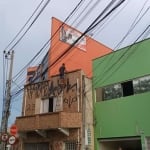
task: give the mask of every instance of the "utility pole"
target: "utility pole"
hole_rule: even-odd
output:
[[[8,125],[8,121],[10,113],[11,96],[11,90],[12,76],[13,64],[14,56],[14,52],[13,50],[11,51],[7,52],[9,53],[4,52],[5,56],[5,60],[6,59],[10,60],[9,69],[8,79],[6,79],[6,93],[4,97],[3,106],[2,115],[1,128],[1,132],[5,134],[7,134]],[[6,142],[2,142],[2,150],[6,150],[7,142],[6,140]]]

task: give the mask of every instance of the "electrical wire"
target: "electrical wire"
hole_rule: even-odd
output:
[[[21,89],[20,88],[20,90],[21,90]]]
[[[30,62],[34,62],[33,61],[41,52],[44,48],[49,42],[50,40],[54,38],[57,33],[60,29],[65,23],[65,22],[69,20],[69,18],[73,15],[77,8],[81,5],[84,0],[81,0],[76,6],[73,10],[65,20],[62,24],[56,31],[52,36],[44,45],[39,51],[31,60],[28,64],[23,67],[23,69],[20,69],[22,70],[13,77],[13,78],[16,82],[16,78],[20,77],[20,75],[27,67],[28,66],[32,63]],[[22,87],[22,90],[20,90],[17,92],[16,93],[16,94],[20,93],[23,89]]]
[[[16,40],[18,41],[8,50],[8,54],[11,50],[12,51],[13,48],[18,44],[28,31],[37,19],[40,15],[49,2],[51,0],[48,0],[42,8],[36,17],[32,22],[31,24],[24,33],[19,39],[20,40]],[[3,96],[3,102],[2,115],[2,124],[3,124],[4,113],[5,109],[5,102],[6,104],[5,99]],[[6,48],[8,48],[16,38],[21,32],[23,29],[24,28],[22,28],[15,37],[8,45]],[[4,86],[3,88],[5,89]],[[4,95],[4,90],[3,93]],[[2,126],[4,125],[0,125]]]
[[[5,48],[4,50],[6,51],[8,48],[16,39],[24,29],[26,26],[30,21],[34,15],[37,11],[44,1],[45,0],[42,0],[36,8],[32,14],[28,19],[24,25],[22,27],[17,33],[11,41]]]
[[[103,29],[106,28],[107,25],[109,25],[110,22],[113,21],[123,11],[123,9],[125,9],[127,6],[129,2],[131,2],[131,1],[128,1],[128,3],[127,3],[123,6],[123,8],[119,10],[119,12],[116,13],[116,14],[114,14],[114,16],[112,16],[112,18],[111,18],[111,15],[104,21],[103,22],[100,27],[99,26],[96,29],[92,31],[93,37],[96,37],[96,35],[99,35],[100,33]],[[115,13],[115,12],[114,13]],[[112,14],[113,15],[113,14]],[[95,34],[96,33],[96,34]],[[114,51],[114,50],[113,51]]]
[[[14,79],[14,78],[18,77],[22,71],[26,69],[31,63],[32,61],[33,63],[33,61],[41,52],[47,45],[55,36],[59,30],[65,23],[68,19],[69,21],[69,19],[80,5],[83,1],[84,0],[81,0],[76,6],[73,10],[65,20],[63,23],[57,30],[50,39],[48,39],[44,45],[38,52],[27,64],[27,65],[24,66],[22,70],[21,68],[21,71],[14,76],[13,78],[15,81],[16,79]]]
[[[131,26],[131,27],[135,27],[137,24],[143,17],[147,12],[149,10],[149,8],[143,13],[143,15],[138,19],[138,21],[136,22],[137,18],[140,14],[143,9],[147,1],[145,2],[140,12]],[[139,39],[146,31],[149,28],[149,26],[144,30],[144,32],[138,37],[135,42],[137,42],[137,40],[139,40]],[[108,70],[112,69],[113,66],[112,66]],[[148,32],[146,36],[148,36],[149,33]],[[104,73],[106,75],[106,72]],[[103,77],[105,77],[104,75]],[[98,82],[97,80],[96,82]],[[95,67],[98,68],[98,67]],[[113,54],[115,54],[113,53]],[[116,71],[116,70],[114,72]],[[135,22],[136,22],[136,23]],[[135,23],[135,24],[134,24]],[[129,33],[129,32],[128,32]],[[135,44],[135,43],[134,43]],[[104,61],[103,61],[104,62]],[[106,67],[105,67],[106,68]]]
[[[50,1],[51,0],[48,0],[44,5],[38,14],[27,29],[24,33],[19,39],[9,50],[9,51],[13,49],[20,41],[29,30],[34,23],[43,11]],[[23,30],[28,23],[31,19],[33,16],[37,11],[43,2],[43,0],[42,0],[31,16],[27,21],[26,23],[20,30],[14,38],[9,44],[6,48],[8,48],[12,43],[18,36]],[[19,73],[21,73],[20,71]]]
[[[114,19],[114,17],[116,17],[127,6],[128,3],[126,3],[126,5],[123,7],[123,9],[120,10],[119,13],[116,14],[111,20]],[[99,2],[98,0],[92,7],[89,9],[88,14],[90,12],[91,8],[94,9],[96,5],[98,5],[98,3],[97,2]],[[85,14],[84,17],[83,16],[81,20],[83,20],[84,18],[86,18],[87,15]],[[73,61],[71,60],[71,57],[73,57],[73,55],[72,56],[70,56],[69,61]],[[105,20],[107,20],[107,18],[109,18],[112,15],[108,16]],[[96,30],[94,29],[94,32],[92,32],[94,36],[94,32],[96,32]],[[87,9],[87,6],[89,6],[89,3],[87,4],[87,6],[86,6]],[[98,28],[99,29],[101,28],[98,26],[96,29]],[[75,62],[75,63],[78,63],[78,62]],[[87,74],[90,74],[91,72]],[[104,22],[105,23],[105,21]],[[85,9],[84,9],[85,10]],[[84,11],[83,11],[84,12]],[[81,14],[80,14],[81,15]],[[78,24],[79,25],[79,24]],[[103,25],[103,24],[102,24]],[[99,28],[98,27],[99,27]],[[88,43],[87,43],[88,44]]]
[[[121,44],[125,39],[128,35],[129,33],[130,35],[130,33],[136,26],[141,20],[148,11],[149,10],[149,6],[141,16],[138,20],[138,18],[140,15],[147,1],[145,1],[145,2],[137,16],[135,18],[129,29],[125,35],[117,45],[115,49],[120,45],[121,45]],[[105,67],[106,69],[108,64],[109,64],[113,58],[115,54],[114,52],[109,59],[105,66],[107,66]],[[102,76],[104,76],[105,72],[105,70],[103,74]],[[102,64],[104,61],[101,62],[101,63]],[[115,51],[114,49],[113,51]],[[98,65],[100,65],[99,63]]]
[[[135,41],[133,44],[135,44],[146,31],[148,30],[149,26],[144,30],[144,33],[143,31],[141,35],[140,33],[140,35]],[[120,59],[122,58],[125,56],[125,52],[123,56],[122,54],[122,57],[118,60],[122,60]],[[130,56],[132,55],[128,55],[126,56]],[[130,48],[131,48],[131,47],[130,46]],[[127,58],[126,57],[126,59],[127,59]],[[124,62],[125,62],[125,61],[124,60]],[[121,63],[121,65],[122,65],[122,64]]]
[[[98,5],[98,3],[100,3],[101,0],[98,0],[90,7],[90,4],[91,4],[91,0],[89,1],[89,3],[88,2],[84,9],[80,12],[80,15],[79,15],[74,19],[74,21],[73,21],[71,26],[73,26],[73,24],[75,23],[75,21],[77,21],[77,19],[80,19],[79,22],[74,27],[77,28],[77,26],[79,26],[79,24],[81,24],[81,22],[83,22],[91,12],[91,14],[95,7]],[[87,12],[82,16],[82,14],[87,10]],[[88,9],[89,6],[90,8]],[[82,18],[80,19],[80,17]],[[88,9],[88,10],[87,9]],[[81,16],[82,16],[82,17]]]
[[[147,29],[146,27],[146,30],[137,38],[135,42],[137,42],[137,41],[141,36],[141,35],[145,34],[144,33]],[[148,27],[149,29],[149,26]],[[128,56],[129,56],[129,55],[128,54]],[[123,57],[123,56],[122,55],[122,57]],[[87,92],[87,91],[86,90],[86,92]]]
[[[68,18],[65,18],[67,19],[63,22],[66,22],[68,19],[69,21],[70,16],[75,12],[74,10],[76,10],[79,6],[80,4],[81,6],[81,1],[83,3],[81,0],[72,12],[69,16]],[[19,73],[23,71],[22,70],[23,70],[28,66],[25,66],[18,74],[21,74]],[[34,60],[30,60],[32,61],[27,64],[28,65]],[[63,24],[64,24],[65,23],[63,23]],[[58,28],[58,30],[59,30],[59,29]],[[53,37],[52,36],[52,38],[53,38]],[[40,49],[40,51],[41,51],[41,50]]]
[[[101,22],[99,21],[103,21],[107,16],[111,14],[111,12],[112,12],[124,2],[124,0],[121,0],[121,1],[117,3],[117,5],[112,8],[108,13],[107,12],[105,16],[104,14],[104,17],[97,22],[96,22],[107,10],[113,3],[113,1],[111,1],[108,5],[102,12],[102,14],[101,12],[99,16],[98,14],[98,16],[91,24],[79,38],[65,50],[61,55],[57,58],[56,59],[53,63],[49,65],[47,69],[44,73],[51,67],[60,61],[62,57],[63,58],[67,53],[68,55],[68,53],[79,40],[86,34],[91,30],[97,26],[95,25],[99,25],[97,24]]]
[[[61,45],[61,44],[57,39],[57,42],[55,43],[53,43],[53,47],[51,47],[51,50],[52,52],[51,55],[54,55],[55,52],[56,54],[59,49]],[[79,9],[83,4],[85,0],[82,1],[81,0],[75,9],[76,11],[79,10]],[[73,26],[73,25],[81,15],[84,11],[83,11],[80,13],[81,14],[77,16],[76,19],[74,19],[73,23],[71,23],[72,28]],[[65,26],[66,24],[65,23],[71,19],[69,16],[69,18],[65,20],[68,20],[63,22],[63,23],[58,30],[62,28],[61,27]],[[87,5],[82,9],[85,10],[87,9]],[[75,16],[75,12],[73,9],[73,13],[74,12],[71,16],[74,14]],[[80,21],[78,24],[79,24],[82,22]],[[54,49],[55,47],[55,51],[52,51]],[[90,3],[87,4],[91,4],[91,0]],[[52,38],[53,40],[55,39],[53,38]]]
[[[145,6],[148,1],[149,0],[146,0],[140,11],[137,15],[130,27],[130,28],[123,38],[121,40],[115,47],[114,50],[119,48],[119,47],[131,32],[140,21],[143,17],[148,11],[150,7],[149,6],[139,19],[138,18],[142,12],[142,10],[143,10]]]
[[[26,74],[24,75],[24,73],[26,73],[26,69],[28,66],[24,67],[24,69],[21,70],[19,73],[21,74],[15,78],[14,78],[15,80],[13,80],[13,83],[16,83],[15,85],[17,84],[19,87],[22,87],[25,84],[26,81],[26,78],[25,78]],[[39,58],[39,55],[33,60],[32,63],[37,60]],[[14,91],[16,91],[18,89],[18,87],[13,89],[12,89],[12,93],[14,93]],[[40,64],[41,60],[35,65],[34,66],[38,66]],[[46,50],[47,47],[48,47],[48,45],[44,48]],[[45,52],[42,50],[41,53]],[[31,63],[29,65],[31,65]],[[16,83],[16,81],[18,82]],[[38,64],[38,65],[37,64]],[[23,76],[24,75],[24,76]],[[23,84],[24,83],[24,84]]]
[[[92,25],[94,25],[95,28],[96,26],[94,24],[97,20],[98,19],[100,18],[95,18],[97,19],[90,25],[87,29],[74,43],[70,45],[68,49],[58,58],[52,63],[53,64],[49,66],[43,73],[44,75],[48,70],[48,68],[55,64],[57,61],[58,60],[66,54],[66,52],[70,50],[83,36],[89,31],[90,31],[90,28],[93,29]],[[107,17],[110,13],[110,12],[114,11],[117,7],[119,7],[124,1],[125,0],[121,1],[113,8],[102,18],[101,21],[106,18],[104,17],[106,16]],[[99,15],[99,17],[101,17],[102,14],[103,16],[104,12],[108,9],[104,9],[104,11],[103,11],[101,15]],[[108,6],[107,8],[109,8],[113,3],[113,1],[111,1],[111,2]],[[15,96],[16,95],[21,91],[23,90],[23,89],[17,92],[16,92]],[[33,82],[38,78],[40,77],[38,75],[34,80]]]
[[[122,60],[124,61],[119,64],[121,65],[117,65],[119,66],[112,72],[111,71],[111,75],[110,73],[108,77],[106,72],[105,76],[103,76],[103,78],[100,78],[100,77],[93,81],[95,82],[93,84],[100,82],[101,86],[104,82],[106,80],[110,77],[112,76],[112,74],[116,72],[123,64],[126,60],[134,54],[140,45],[138,44],[139,45],[135,45],[136,43],[143,35],[144,34],[143,40],[144,38],[145,40],[145,38],[149,33],[150,35],[150,25],[148,26],[147,26],[145,30],[139,35],[132,45],[129,46],[121,56],[123,59],[118,58],[120,59],[115,63],[114,62],[113,66],[108,69],[108,73],[112,67],[113,67],[118,63],[120,63],[118,62]],[[86,93],[92,90],[92,87],[90,87],[84,92]],[[131,51],[131,48],[135,48],[133,49]],[[99,69],[97,68],[97,66],[95,70]],[[117,52],[112,52],[115,53]],[[128,54],[126,53],[129,52]],[[104,81],[103,82],[102,82],[100,81]],[[112,55],[111,53],[110,55]],[[126,58],[125,56],[126,54]],[[105,79],[103,80],[101,79]],[[106,79],[105,78],[106,76]]]
[[[60,28],[55,32],[54,37],[55,35],[64,24],[68,19],[69,21],[69,19],[75,11],[81,4],[82,1],[83,4],[83,0],[79,2],[78,4],[68,17],[66,18],[64,22],[60,27]],[[23,70],[27,67],[25,66],[26,67],[21,70]],[[22,90],[18,91],[21,92],[21,91]],[[28,66],[30,63],[29,61],[29,63]],[[53,38],[53,37],[52,36],[52,38]],[[41,50],[40,51],[41,53]],[[32,63],[32,60],[31,61]],[[15,80],[16,80],[16,79],[15,78]],[[21,81],[21,83],[22,83],[22,82]]]
[[[71,22],[71,27],[73,27],[73,25],[77,20],[78,19],[79,19],[82,14],[83,14],[88,7],[90,7],[88,11],[86,13],[79,21],[74,27],[78,28],[76,27],[80,25],[78,24],[81,24],[86,17],[93,11],[90,10],[95,10],[93,9],[97,6],[95,5],[99,5],[97,4],[101,1],[97,0],[96,3],[92,4],[90,0],[89,3],[86,4],[78,16],[76,16],[76,17],[72,23]],[[59,49],[61,45],[60,41],[59,44],[57,39],[57,42],[53,44],[53,47],[51,47],[51,50],[52,52],[51,55],[54,55],[55,52],[56,54]],[[79,9],[83,4],[83,3],[82,1],[82,5],[78,6],[78,10],[77,8],[78,11]],[[55,47],[55,51],[52,51],[52,48],[53,50]],[[91,7],[89,6],[92,5]],[[75,16],[75,13],[74,14]]]
[[[45,0],[42,0],[34,11],[25,24],[16,35],[13,39],[8,45],[5,49],[7,49],[19,35],[23,30],[25,27],[29,22],[34,15],[37,11],[43,2]],[[19,41],[18,39],[18,41],[9,51],[12,49],[13,49],[13,48],[23,37],[23,35],[25,35],[27,32],[31,27],[36,20],[42,12],[49,2],[50,1],[47,1],[40,11],[36,17],[30,25],[26,31],[22,36],[20,39]]]
[[[14,46],[15,48],[17,44],[18,46],[18,44],[26,34],[30,29],[38,18],[44,10],[48,4],[51,0],[47,0],[47,1],[37,15],[34,19],[26,30],[22,35],[15,43],[9,50],[10,52],[13,48],[14,50]]]
[[[112,74],[118,70],[121,66],[132,54],[136,52],[137,47],[133,48],[135,49],[131,51],[130,50],[135,44],[143,35],[144,34],[146,33],[150,26],[150,25],[148,26],[147,26],[145,30],[139,35],[132,45],[131,45],[127,48],[128,49],[123,52],[125,53],[121,53],[123,54],[112,64],[107,68],[105,72],[103,72],[103,76],[105,73],[105,77],[104,75],[103,77],[99,79],[102,85],[106,79],[107,80],[110,76],[111,77]],[[120,61],[120,65],[118,65],[118,67],[112,72],[111,73],[108,77],[108,72],[113,69],[114,69],[114,66],[119,63]],[[122,59],[123,57],[124,59],[125,60]]]
[[[67,48],[65,52],[64,52],[50,65],[48,67],[43,73],[44,75],[48,70],[49,68],[56,64],[56,62],[60,61],[60,58],[64,57],[64,54],[65,56],[67,52],[81,39],[84,35],[95,27],[97,27],[95,26],[99,24],[97,23],[95,25],[95,22],[105,13],[103,12],[107,12],[106,11],[113,3],[113,2],[112,0],[109,4],[104,10],[92,23],[87,29],[74,43],[69,46],[69,48]],[[99,22],[105,19],[105,17],[106,17],[118,7],[125,1],[123,0],[119,1],[116,5],[116,6],[113,7],[100,21],[97,21]],[[38,75],[34,80],[33,82],[38,78],[40,77]]]

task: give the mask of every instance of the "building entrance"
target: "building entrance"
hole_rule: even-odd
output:
[[[117,138],[109,139],[101,139],[100,142],[100,150],[142,150],[141,141],[140,137],[135,137],[137,138],[133,137],[135,138],[119,138],[115,139]]]
[[[25,143],[24,146],[24,150],[49,150],[49,143]]]

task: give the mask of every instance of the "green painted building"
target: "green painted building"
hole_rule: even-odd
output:
[[[93,85],[94,101],[95,141],[95,150],[150,150],[150,39],[145,40],[135,44],[114,52],[110,54],[104,56],[93,60]]]

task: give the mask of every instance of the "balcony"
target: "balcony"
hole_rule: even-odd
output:
[[[30,116],[17,117],[16,120],[16,124],[20,132],[25,132],[37,130],[47,130],[61,128],[77,128],[81,127],[82,117],[81,113],[75,112],[77,113],[63,112],[54,112],[52,113],[38,114]]]

